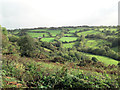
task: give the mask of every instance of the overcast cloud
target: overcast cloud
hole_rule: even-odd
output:
[[[84,25],[117,25],[118,23],[118,1],[120,0],[0,0],[0,24],[8,28],[18,28],[37,27],[42,27],[61,26],[74,26],[79,25],[77,26]]]

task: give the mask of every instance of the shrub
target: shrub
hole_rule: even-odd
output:
[[[92,61],[97,62],[98,60],[96,57],[92,57]]]
[[[10,35],[12,36],[9,36],[9,41],[12,42],[18,42],[16,41],[20,38],[14,35]]]
[[[2,33],[7,36],[8,34],[7,29],[4,27],[2,27]]]
[[[57,62],[64,63],[66,60],[64,58],[60,57],[53,57],[55,58],[51,61],[53,62]]]
[[[20,38],[17,43],[18,43],[18,44],[20,47],[21,56],[23,56],[32,57],[36,48],[35,46],[35,42],[33,38],[27,35],[25,36],[20,37]]]

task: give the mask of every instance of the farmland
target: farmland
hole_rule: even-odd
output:
[[[112,64],[117,65],[118,63],[119,62],[115,60],[104,56],[94,55],[86,53],[88,54],[85,54],[91,57],[95,57],[99,60],[107,65],[111,64],[110,65]]]
[[[78,40],[77,39],[77,37],[63,37],[59,39],[62,41],[69,41],[67,42],[72,41]]]
[[[85,35],[85,36],[89,34],[99,34],[101,32],[97,31],[91,30],[89,31],[88,31],[77,33],[80,37],[80,35]]]
[[[47,29],[37,29],[35,30],[28,30],[31,31],[47,31]]]
[[[54,41],[54,38],[42,38],[41,41],[52,42]]]
[[[83,30],[83,28],[79,28],[75,29],[68,31],[71,33],[75,33],[77,31]]]
[[[64,36],[73,36],[73,34],[64,34]]]
[[[92,88],[94,89],[99,88],[101,89],[106,88],[104,89],[113,88],[117,88],[119,87],[118,80],[117,75],[118,77],[118,64],[120,60],[119,50],[117,41],[119,41],[117,26],[75,26],[73,27],[51,27],[37,28],[8,30],[4,28],[1,27],[3,35],[2,37],[3,41],[2,47],[3,61],[2,69],[3,73],[3,83],[2,87],[13,88],[13,87],[18,88],[41,88],[46,89],[50,88],[57,89],[78,88],[82,87],[83,88]]]
[[[62,45],[64,46],[62,47],[68,48],[72,48],[73,47],[75,43],[67,43]]]
[[[90,40],[92,39],[86,39],[85,43],[86,41],[85,46],[88,47],[98,47],[102,46],[106,44],[111,44],[111,43],[105,40],[100,40],[96,39],[98,40],[92,40],[94,39]]]
[[[48,30],[48,32],[49,32],[53,35],[51,36],[56,36],[58,33],[59,35],[61,31],[59,30]]]
[[[35,37],[41,37],[39,36],[43,37],[43,35],[48,36],[48,34],[46,33],[28,33],[30,36]]]

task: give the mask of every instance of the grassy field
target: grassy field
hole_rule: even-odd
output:
[[[88,47],[97,47],[98,42],[95,41],[97,40],[86,40],[85,46]]]
[[[39,36],[43,37],[43,34],[46,36],[50,36],[46,33],[27,33],[31,36],[34,37],[39,37]]]
[[[19,32],[20,31],[15,31],[14,34],[18,34]]]
[[[35,30],[28,30],[31,31],[47,31],[49,29],[37,29]]]
[[[57,36],[55,35],[60,34],[61,30],[47,30],[48,33],[49,31],[52,35],[53,36]]]
[[[107,30],[109,30],[109,28],[99,28],[100,31]]]
[[[102,46],[106,44],[111,44],[111,43],[105,40],[98,40],[86,39],[85,42],[86,42],[85,45],[87,47],[97,47]]]
[[[98,34],[102,32],[91,30],[90,31],[86,31],[78,33],[77,34],[78,36],[83,35],[85,36],[89,34]]]
[[[85,28],[78,28],[74,29],[72,29],[68,32],[72,33],[76,33],[74,32],[82,30]]]
[[[113,31],[117,31],[117,29],[115,28],[111,28],[108,30]]]
[[[64,34],[64,36],[73,36],[73,34]]]
[[[54,40],[54,38],[43,38],[40,40],[48,42],[53,42]]]
[[[64,46],[62,47],[68,48],[72,48],[73,47],[75,43],[66,43],[62,45]]]
[[[111,58],[103,56],[96,55],[85,53],[87,55],[93,57],[95,57],[100,61],[107,65],[112,64],[113,64],[117,65],[118,63],[119,62]]]
[[[64,28],[66,29],[73,30],[75,28]]]
[[[85,39],[85,46],[88,47],[92,48],[102,46],[106,44],[111,44],[111,43],[104,40],[95,40],[89,39]],[[76,43],[67,43],[62,45],[64,45],[64,47],[68,48],[72,48],[72,46]],[[64,42],[65,40],[68,41],[67,39],[69,38],[63,38]]]
[[[63,37],[59,39],[62,41],[69,41],[67,42],[77,40],[77,37]]]
[[[82,29],[78,28],[76,29],[74,29],[68,32],[72,33],[76,33],[74,32],[79,31]]]
[[[100,31],[107,30],[113,31],[117,31],[117,28],[99,28]]]

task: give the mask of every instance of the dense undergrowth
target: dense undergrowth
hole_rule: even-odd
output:
[[[29,87],[34,88],[107,88],[118,88],[117,76],[116,73],[111,73],[103,72],[103,69],[97,68],[96,67],[95,71],[83,70],[79,68],[76,68],[76,65],[69,67],[64,64],[61,65],[59,62],[58,64],[50,63],[50,61],[47,65],[45,62],[39,63],[35,61],[33,60],[35,59],[26,58],[24,57],[22,58],[15,55],[16,56],[12,56],[6,57],[8,56],[3,57],[3,88],[17,87],[22,88],[22,87],[27,88]],[[94,70],[93,66],[92,68],[91,66],[91,70]],[[109,69],[109,68],[105,70],[104,71],[110,70]],[[112,68],[114,72],[115,68]],[[15,79],[12,79],[13,78]]]

